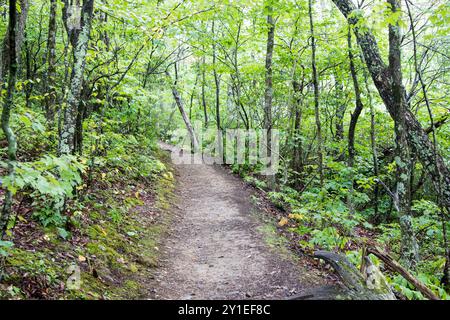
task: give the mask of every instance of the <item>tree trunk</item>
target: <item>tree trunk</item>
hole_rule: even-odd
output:
[[[93,12],[94,0],[84,0],[83,5],[81,9],[81,13],[78,12],[79,8],[76,4],[70,5],[68,0],[65,0],[63,15],[64,22],[73,50],[73,66],[69,90],[67,96],[63,110],[63,122],[59,139],[59,154],[69,154],[74,152],[75,144],[75,140],[76,122],[80,100],[80,95],[83,82],[83,76],[86,62],[86,58],[91,27]]]
[[[205,62],[205,57],[203,57],[202,75],[202,90],[201,94],[202,104],[204,114],[204,118],[205,128],[209,127],[208,126],[208,117],[207,106],[205,89],[206,85]]]
[[[199,145],[198,140],[195,134],[194,129],[185,110],[181,96],[178,91],[177,88],[177,84],[178,78],[176,75],[175,80],[175,81],[172,85],[172,93],[179,110],[187,129],[190,136],[191,142],[194,149],[194,152],[199,152]],[[170,81],[171,79],[170,72],[166,71],[166,74]]]
[[[362,101],[361,96],[361,92],[357,75],[356,70],[354,56],[352,46],[351,30],[349,28],[348,35],[348,51],[350,70],[351,75],[353,83],[354,90],[355,96],[355,109],[351,115],[351,119],[349,127],[348,140],[348,152],[349,154],[348,165],[353,168],[356,154],[355,145],[355,136],[357,124],[360,116],[364,107]]]
[[[16,86],[16,81],[18,66],[18,53],[20,53],[20,47],[21,43],[16,40],[23,37],[24,25],[20,25],[21,21],[25,21],[21,14],[26,14],[26,12],[18,12],[16,0],[9,0],[9,25],[6,40],[7,38],[6,47],[2,51],[7,54],[2,57],[8,57],[1,66],[5,67],[5,75],[8,79],[7,93],[3,103],[1,119],[1,125],[8,144],[7,152],[8,158],[8,177],[11,181],[14,179],[17,147],[17,143],[15,135],[10,125],[10,120]],[[5,198],[0,218],[0,239],[2,239],[6,230],[8,222],[11,216],[13,200],[13,194],[8,188],[5,194]],[[0,88],[3,90],[6,89],[4,85]]]
[[[363,53],[368,68],[379,93],[391,117],[395,120],[397,116],[396,109],[397,105],[394,98],[393,77],[389,69],[382,60],[376,40],[370,30],[361,30],[357,22],[361,22],[361,18],[357,15],[349,15],[356,9],[353,3],[349,0],[332,0],[342,13],[348,20],[350,24],[354,26],[354,30]],[[412,112],[405,105],[404,109],[404,124],[407,137],[411,150],[419,159],[423,166],[427,171],[433,183],[435,189],[438,194],[441,181],[442,181],[442,195],[441,200],[447,211],[450,210],[450,171],[446,166],[441,154],[437,156],[435,161],[432,142]],[[402,103],[406,105],[406,93],[402,91]]]
[[[302,98],[304,86],[304,76],[301,83],[293,79],[294,99],[295,109],[294,130],[294,134],[293,161],[292,168],[295,172],[300,173],[303,171],[303,142],[301,137],[302,113]],[[297,176],[295,185],[300,188],[298,176]]]
[[[376,129],[376,118],[375,109],[373,105],[371,93],[368,80],[368,75],[366,69],[363,70],[366,91],[367,91],[369,107],[370,107],[371,123],[370,135],[371,139],[371,145],[373,164],[374,175],[377,179],[379,176],[378,154],[377,150]],[[377,183],[374,187],[374,216],[378,218],[379,204],[378,205],[379,193],[379,184]],[[364,63],[363,57],[361,57],[361,58]]]
[[[344,87],[342,81],[337,74],[339,72],[335,72],[335,80],[336,100],[337,106],[335,116],[336,114],[335,131],[336,129],[335,136],[335,142],[339,142],[344,140],[344,123],[343,123],[346,110],[346,105],[343,97],[344,93]]]
[[[353,171],[356,153],[355,146],[355,137],[357,124],[360,116],[364,107],[362,101],[361,96],[361,92],[357,75],[352,45],[352,38],[351,29],[349,26],[347,41],[348,39],[348,51],[350,71],[352,79],[354,89],[355,97],[355,109],[351,115],[351,119],[349,127],[348,138],[348,150],[349,156],[348,161],[348,165],[351,170],[351,183],[350,190],[348,198],[349,209],[351,214],[355,213],[354,212],[354,206],[353,202],[354,186],[353,188],[354,180],[354,173]]]
[[[19,67],[20,61],[22,44],[24,39],[25,31],[25,27],[28,14],[29,4],[29,0],[19,0],[15,1],[16,5],[20,6],[20,13],[17,17],[16,26],[15,48],[16,48],[15,56],[17,60],[18,67]],[[0,87],[3,86],[3,82],[6,77],[9,70],[10,63],[11,59],[11,54],[9,41],[9,37],[8,32],[3,41],[2,49],[0,52]],[[9,31],[9,24],[7,29]]]
[[[273,8],[270,4],[267,8],[268,12],[267,20],[268,28],[266,59],[265,69],[266,71],[265,89],[264,124],[267,134],[266,144],[266,148],[268,163],[269,165],[271,163],[272,155],[272,125],[273,127],[272,118],[273,90],[273,57],[274,45],[275,25],[273,17]],[[276,178],[275,173],[274,173],[267,175],[267,184],[270,190],[275,188]]]
[[[393,80],[392,85],[393,101],[396,114],[394,119],[395,121],[396,155],[395,159],[396,165],[396,174],[397,184],[396,188],[397,204],[397,209],[399,213],[400,227],[402,235],[401,252],[402,259],[408,268],[414,269],[419,259],[418,254],[418,247],[414,232],[412,225],[412,219],[410,209],[410,199],[411,195],[409,186],[411,154],[410,154],[404,114],[405,116],[407,108],[405,90],[402,82],[401,59],[401,31],[398,23],[389,25],[389,70]],[[387,0],[391,7],[392,12],[400,11],[400,0]]]
[[[212,34],[214,38],[213,49],[213,73],[215,85],[215,109],[216,117],[217,139],[217,148],[216,153],[222,158],[217,160],[220,162],[221,161],[225,162],[224,145],[223,146],[224,141],[223,136],[221,123],[220,108],[220,79],[219,75],[217,71],[217,53],[215,39],[215,24],[213,20],[212,25]]]
[[[58,3],[57,0],[50,0],[50,13],[48,30],[47,47],[46,58],[47,68],[45,80],[45,86],[44,90],[48,95],[45,100],[46,117],[49,127],[53,127],[55,114],[56,92],[54,85],[56,78],[56,45],[57,23],[57,7]]]
[[[316,43],[314,31],[313,13],[312,0],[309,0],[308,6],[309,10],[310,29],[311,35],[312,62],[312,66],[314,93],[315,116],[317,129],[318,159],[318,164],[320,179],[320,183],[322,187],[324,183],[323,161],[322,138],[322,133],[320,115],[319,92],[318,74],[316,64]]]

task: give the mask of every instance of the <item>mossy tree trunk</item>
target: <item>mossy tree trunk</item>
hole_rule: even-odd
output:
[[[398,114],[397,109],[398,104],[395,99],[393,82],[394,82],[391,70],[384,62],[381,56],[376,39],[370,29],[361,29],[362,18],[358,13],[355,6],[351,0],[332,0],[333,2],[347,19],[352,26],[364,56],[366,63],[375,85],[391,117],[395,120]],[[406,92],[401,92],[404,115],[404,129],[407,141],[411,150],[418,158],[427,172],[438,194],[442,182],[442,195],[441,199],[442,205],[446,207],[447,211],[450,210],[450,171],[446,165],[441,155],[435,156],[433,144],[428,135],[414,115],[406,105]]]
[[[344,96],[345,90],[344,92],[344,87],[343,82],[340,75],[339,76],[339,71],[336,70],[334,74],[335,84],[335,89],[336,101],[337,105],[335,115],[335,134],[334,138],[336,142],[340,142],[344,140],[344,121],[345,113],[347,108],[346,103]]]
[[[73,50],[73,65],[69,89],[66,100],[63,106],[63,122],[59,139],[59,154],[69,154],[74,152],[75,144],[75,139],[76,121],[78,113],[78,107],[80,103],[80,95],[83,82],[83,76],[86,62],[86,58],[91,27],[93,12],[94,0],[84,0],[81,8],[77,3],[71,3],[67,0],[64,3],[63,16],[64,24],[70,40]]]
[[[405,99],[405,90],[402,83],[401,58],[401,31],[398,22],[389,25],[389,68],[392,79],[392,89],[395,115],[394,119],[395,123],[395,131],[396,153],[395,161],[396,163],[396,175],[397,183],[395,195],[396,195],[396,206],[399,213],[400,227],[402,235],[401,248],[401,255],[405,265],[410,269],[414,269],[419,259],[418,252],[418,246],[412,225],[412,219],[410,209],[410,199],[411,195],[409,187],[409,181],[411,173],[409,164],[411,160],[411,155],[408,142],[406,123],[404,115],[406,114],[407,106]],[[393,13],[400,10],[400,0],[388,0]]]
[[[8,144],[7,152],[8,158],[8,178],[13,181],[15,172],[17,145],[16,137],[10,125],[10,120],[12,111],[14,104],[14,96],[16,85],[16,81],[18,66],[18,53],[20,53],[20,41],[18,44],[16,39],[24,35],[18,36],[18,32],[23,32],[24,28],[20,26],[21,14],[27,14],[17,9],[17,0],[9,0],[9,23],[5,45],[3,58],[8,57],[2,61],[2,66],[6,67],[4,74],[8,80],[1,88],[2,90],[6,89],[7,91],[3,104],[1,119],[1,125]],[[4,235],[12,212],[13,196],[11,190],[6,190],[4,202],[0,217],[0,240]]]

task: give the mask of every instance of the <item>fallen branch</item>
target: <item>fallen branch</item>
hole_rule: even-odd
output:
[[[426,297],[431,300],[441,300],[438,296],[421,282],[417,279],[408,271],[404,268],[388,254],[379,250],[375,247],[373,248],[367,248],[367,253],[374,255],[384,262],[387,267],[391,270],[400,274],[401,275],[420,292]]]

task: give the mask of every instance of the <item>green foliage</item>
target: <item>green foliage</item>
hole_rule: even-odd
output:
[[[6,257],[8,254],[9,248],[10,250],[13,246],[13,243],[9,241],[4,241],[0,240],[0,257]]]
[[[82,175],[87,167],[75,157],[70,155],[59,157],[48,155],[40,160],[28,163],[24,162],[16,164],[15,173],[13,179],[9,176],[3,178],[3,184],[7,188],[14,194],[20,191],[30,196],[33,200],[33,205],[35,209],[34,216],[45,226],[53,225],[58,226],[62,226],[67,219],[62,215],[62,211],[65,201],[73,197],[76,187],[82,183]]]
[[[327,250],[340,250],[344,249],[349,240],[348,238],[341,236],[336,228],[332,227],[328,227],[321,230],[313,230],[312,235],[311,242],[314,244],[319,246]]]
[[[55,75],[47,80],[49,51],[45,49],[48,35],[49,1],[31,0],[22,52],[11,124],[18,141],[18,161],[14,163],[15,175],[9,178],[5,134],[0,129],[0,163],[1,187],[14,192],[14,201],[27,206],[32,201],[33,217],[63,240],[83,229],[85,204],[102,191],[91,189],[99,182],[106,189],[122,178],[138,183],[151,183],[168,169],[155,154],[157,139],[170,140],[185,124],[176,107],[164,72],[168,70],[174,77],[173,66],[177,66],[177,86],[191,122],[205,123],[204,104],[208,118],[208,128],[214,132],[219,118],[223,129],[261,129],[265,126],[267,8],[264,2],[210,1],[182,1],[174,7],[173,1],[97,1],[86,61],[81,100],[78,104],[76,135],[79,139],[76,152],[84,157],[56,156],[60,125],[64,123],[73,53],[61,21],[60,0],[57,16]],[[348,24],[334,5],[322,7],[314,22],[317,38],[316,68],[320,79],[320,115],[325,169],[323,184],[318,177],[317,131],[312,80],[311,34],[306,1],[272,1],[276,21],[273,63],[273,89],[272,128],[281,129],[280,150],[281,167],[276,192],[267,193],[274,204],[286,211],[304,247],[343,251],[368,237],[391,250],[395,256],[400,253],[401,233],[396,210],[389,193],[378,181],[395,191],[396,165],[394,147],[394,123],[375,87],[355,40],[354,33],[371,32],[377,41],[382,58],[387,62],[389,47],[387,32],[389,26],[399,24],[408,39],[402,45],[402,61],[403,81],[413,113],[424,128],[430,127],[430,116],[414,65],[416,53],[435,123],[444,123],[435,132],[439,152],[448,165],[450,145],[450,127],[445,124],[449,106],[448,55],[450,6],[445,0],[411,4],[413,20],[422,22],[416,25],[417,47],[413,43],[406,8],[394,13],[386,1],[370,2],[350,13],[349,19],[359,21],[352,29],[353,52],[364,111],[359,118],[355,138],[356,157],[354,167],[348,167],[348,125],[354,109],[355,92],[348,68],[349,56],[347,40]],[[443,269],[442,258],[445,254],[442,219],[431,181],[421,165],[416,163],[411,177],[413,228],[420,244],[423,261],[417,268],[418,275],[443,298],[438,281]],[[126,224],[128,210],[140,200],[128,197],[119,205],[114,201],[92,205],[96,210],[103,209],[104,218],[118,228]],[[246,163],[232,165],[231,169],[260,190],[267,190],[267,183],[258,174],[262,166]],[[409,299],[423,298],[396,276],[392,284]],[[4,40],[7,30],[7,14],[0,15],[0,38]],[[373,125],[376,145],[378,176],[375,172],[371,134]],[[47,119],[47,108],[52,96],[55,119]],[[8,242],[0,243],[0,256],[10,251]],[[359,253],[352,251],[347,253],[356,264]],[[206,145],[215,139],[214,134],[202,141]],[[343,126],[342,137],[337,134],[339,120]],[[0,4],[0,11],[7,13],[6,1]],[[302,162],[293,165],[295,151]],[[219,80],[220,95],[216,96],[216,80]],[[0,104],[6,92],[2,87]],[[294,90],[294,82],[303,86]],[[219,101],[219,115],[215,103]]]

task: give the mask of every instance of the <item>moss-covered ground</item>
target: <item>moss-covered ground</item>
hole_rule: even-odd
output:
[[[100,169],[95,172],[93,182],[85,196],[81,193],[73,205],[67,225],[68,234],[61,234],[61,229],[53,227],[45,228],[34,220],[31,212],[19,216],[11,237],[15,245],[1,261],[2,277],[0,283],[0,299],[137,299],[145,297],[149,288],[142,284],[149,279],[158,263],[159,251],[159,243],[171,222],[170,205],[174,187],[174,179],[167,154],[156,150],[155,158],[165,165],[161,171],[143,179],[134,178],[113,170],[109,171]]]

